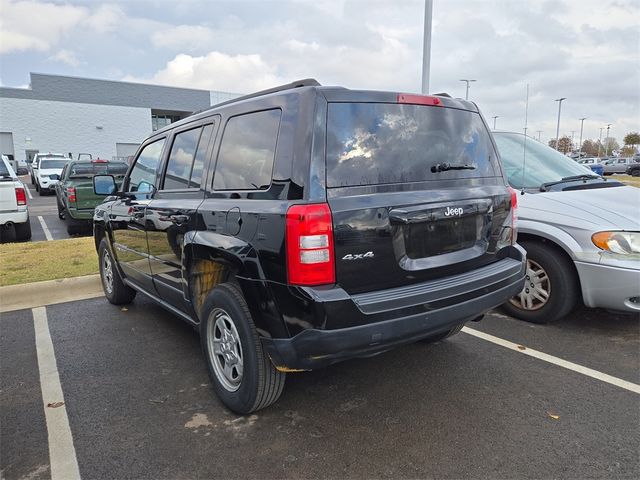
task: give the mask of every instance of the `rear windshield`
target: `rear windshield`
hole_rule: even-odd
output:
[[[11,175],[4,161],[0,161],[0,177],[11,177]]]
[[[501,174],[496,162],[496,155],[486,128],[478,113],[448,108],[400,104],[368,103],[331,103],[328,108],[327,143],[327,187],[337,187],[411,182],[493,176]],[[455,169],[433,173],[431,168],[446,163],[454,166],[471,165],[472,169]]]
[[[82,163],[76,163],[71,165],[69,173],[69,178],[86,177],[92,177],[99,174],[108,174],[118,176],[122,176],[126,174],[128,166],[125,162],[84,162]]]
[[[55,159],[42,159],[40,162],[40,166],[39,168],[44,170],[47,169],[62,169],[68,162],[68,160],[60,159],[61,160]]]

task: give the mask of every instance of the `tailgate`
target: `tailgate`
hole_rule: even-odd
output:
[[[76,208],[80,210],[87,209],[93,209],[104,200],[104,196],[99,196],[94,193],[92,179],[88,179],[90,180],[74,183],[76,194]]]
[[[329,103],[327,146],[327,196],[333,219],[337,283],[349,293],[358,293],[416,283],[457,274],[497,261],[506,223],[510,225],[510,193],[504,179],[487,129],[478,113],[441,107],[379,103]]]
[[[15,189],[16,185],[14,180],[10,178],[0,178],[0,212],[13,211],[17,211],[17,203]]]

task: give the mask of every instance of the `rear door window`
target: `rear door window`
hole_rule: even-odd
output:
[[[236,116],[229,119],[224,130],[216,167],[213,186],[215,190],[249,190],[268,189],[271,183],[271,179],[281,115],[280,109],[275,109]]]
[[[327,187],[355,186],[483,177],[501,175],[496,156],[487,130],[479,114],[467,111],[448,108],[401,104],[367,103],[330,103],[328,109],[327,136]],[[473,165],[473,169],[432,172],[431,168],[444,163],[455,165]]]

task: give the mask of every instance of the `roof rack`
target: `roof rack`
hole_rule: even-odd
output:
[[[264,90],[242,96],[213,105],[210,107],[194,113],[200,113],[215,108],[229,104],[277,92],[297,88],[309,86],[322,86],[316,79],[310,78],[306,79],[297,80],[288,84],[281,85]]]

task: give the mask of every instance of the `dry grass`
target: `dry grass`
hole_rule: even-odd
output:
[[[629,175],[627,175],[615,174],[608,177],[609,178],[619,181],[624,184],[640,188],[640,177],[633,177]]]
[[[72,277],[98,273],[98,260],[93,237],[37,242],[0,244],[0,286]]]

